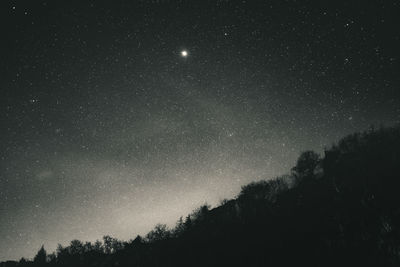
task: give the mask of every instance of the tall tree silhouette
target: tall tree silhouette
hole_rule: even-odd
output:
[[[47,260],[47,254],[46,249],[45,251],[43,244],[35,256],[33,261],[36,267],[37,266],[44,266],[46,264]]]

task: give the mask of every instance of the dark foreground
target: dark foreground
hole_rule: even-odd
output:
[[[226,201],[216,208],[210,210],[207,206],[201,207],[185,218],[181,218],[174,229],[168,229],[163,225],[159,225],[145,237],[138,237],[128,242],[122,242],[108,236],[104,237],[102,242],[91,243],[75,240],[67,247],[60,246],[55,253],[49,254],[42,248],[32,261],[22,259],[18,262],[1,263],[0,266],[52,266],[56,267],[75,266],[258,266],[400,266],[400,126],[354,134],[342,139],[338,144],[327,150],[322,158],[311,151],[305,152],[300,156],[296,165],[288,176],[250,184],[244,187],[236,199]]]

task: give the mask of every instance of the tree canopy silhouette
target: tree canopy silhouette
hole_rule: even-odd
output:
[[[184,218],[180,217],[174,229],[169,229],[165,224],[159,224],[143,238],[139,236],[125,243],[110,236],[104,236],[103,240],[93,243],[74,240],[66,247],[59,245],[55,253],[48,255],[42,246],[32,261],[22,259],[18,262],[4,262],[0,266],[163,266],[400,266],[400,127],[393,127],[353,134],[344,138],[330,148],[325,150],[323,158],[313,151],[303,152],[292,169],[290,175],[273,179],[254,182],[244,186],[236,199],[222,201],[220,206],[210,209],[209,205],[203,205]]]

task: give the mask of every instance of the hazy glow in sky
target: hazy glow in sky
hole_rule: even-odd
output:
[[[346,134],[366,129],[371,125],[399,123],[400,117],[399,77],[398,72],[399,45],[396,2],[377,2],[362,6],[344,1],[331,7],[301,2],[253,3],[245,1],[126,1],[119,3],[98,1],[58,2],[19,1],[2,9],[5,28],[1,41],[0,114],[1,128],[0,161],[0,261],[33,256],[43,243],[49,252],[59,243],[66,245],[71,239],[94,240],[108,234],[126,240],[147,232],[157,223],[172,224],[205,202],[216,206],[222,199],[234,197],[242,186],[252,181],[288,173],[301,151],[312,149],[319,152]]]

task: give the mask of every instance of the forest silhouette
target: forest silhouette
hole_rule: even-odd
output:
[[[269,180],[254,182],[242,187],[240,194],[236,198],[223,201],[218,207],[211,209],[206,204],[200,207],[184,218],[180,218],[174,228],[170,229],[165,225],[159,224],[145,236],[139,236],[125,243],[109,236],[104,236],[102,241],[88,242],[74,240],[66,247],[59,245],[55,252],[48,254],[43,246],[32,260],[22,258],[19,262],[11,261],[0,263],[1,267],[21,266],[75,267],[106,266],[320,266],[400,266],[400,126],[390,128],[370,129],[366,132],[353,134],[345,137],[324,152],[323,157],[312,151],[303,152],[288,175]]]

